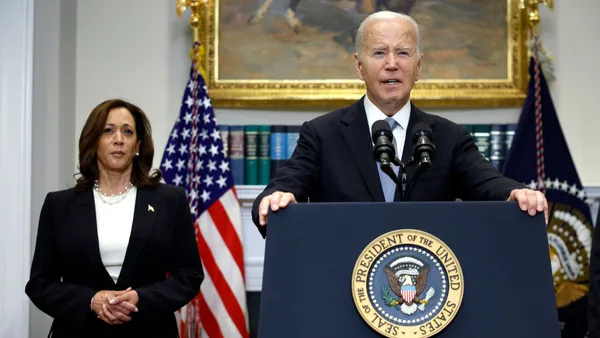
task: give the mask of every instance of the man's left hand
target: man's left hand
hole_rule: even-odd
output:
[[[510,195],[507,201],[517,201],[521,210],[526,211],[532,216],[536,214],[536,212],[544,212],[545,220],[546,224],[548,224],[548,204],[544,194],[539,191],[528,189],[516,189],[511,191]]]

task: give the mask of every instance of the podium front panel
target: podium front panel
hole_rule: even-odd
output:
[[[460,264],[462,288],[461,303],[454,317],[435,337],[482,337],[491,338],[560,337],[545,224],[542,213],[532,217],[523,212],[512,202],[420,202],[416,203],[327,203],[295,204],[269,215],[259,322],[259,338],[330,337],[384,337],[370,326],[357,309],[352,291],[353,274],[361,253],[377,238],[392,231],[407,229],[421,231],[439,239],[448,246]],[[412,332],[401,332],[397,329],[390,335],[400,337],[414,337]],[[378,289],[375,295],[380,303],[384,303],[386,288],[383,297]],[[419,328],[426,331],[441,323],[429,322],[428,327]],[[438,287],[432,301],[443,295]],[[400,321],[405,315],[393,315],[391,309],[387,312]],[[376,315],[371,324],[377,326]]]

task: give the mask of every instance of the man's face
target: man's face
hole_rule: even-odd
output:
[[[379,19],[369,23],[364,28],[364,40],[360,56],[355,55],[356,70],[359,78],[365,82],[369,99],[386,114],[393,114],[408,102],[412,88],[420,76],[422,61],[418,54],[416,32],[414,26],[408,21],[401,19]]]

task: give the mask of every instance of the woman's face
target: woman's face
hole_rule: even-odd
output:
[[[139,150],[139,146],[140,142],[137,138],[135,121],[133,115],[125,108],[119,107],[110,110],[107,119],[102,135],[99,142],[97,151],[98,167],[100,171],[124,172],[131,168],[133,160]]]

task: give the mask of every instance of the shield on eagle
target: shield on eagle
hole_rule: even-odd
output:
[[[416,287],[413,285],[402,285],[401,288],[401,294],[406,303],[412,303],[416,293]]]
[[[404,256],[397,259],[392,262],[384,268],[387,276],[390,287],[395,294],[400,298],[397,302],[410,306],[414,303],[418,304],[422,303],[419,297],[424,290],[427,282],[427,275],[430,269],[428,265],[416,258],[408,256]]]

